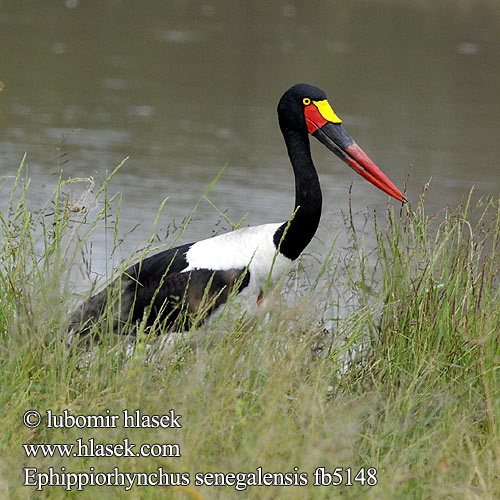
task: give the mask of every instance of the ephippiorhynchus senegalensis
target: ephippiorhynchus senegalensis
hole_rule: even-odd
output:
[[[147,315],[147,324],[151,325],[156,320],[165,321],[165,327],[172,329],[187,329],[190,322],[179,324],[179,318],[195,312],[201,307],[206,307],[205,316],[225,302],[231,292],[249,295],[259,302],[267,288],[281,278],[291,261],[297,258],[313,238],[319,223],[322,205],[322,197],[319,180],[310,153],[309,134],[315,137],[349,166],[373,184],[397,200],[405,202],[405,197],[353,140],[343,127],[341,121],[332,109],[323,91],[311,85],[298,84],[286,91],[278,103],[278,118],[295,176],[295,210],[289,221],[244,228],[218,236],[166,250],[146,258],[127,269],[122,276],[107,288],[87,301],[74,314],[70,323],[82,332],[88,331],[90,326],[101,314],[111,296],[116,294],[115,320],[115,331],[124,323],[132,324]]]

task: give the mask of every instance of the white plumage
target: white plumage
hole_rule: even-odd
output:
[[[126,270],[121,278],[110,284],[108,288],[91,297],[76,310],[70,321],[84,335],[107,308],[110,291],[118,287],[121,294],[120,308],[115,330],[119,330],[125,317],[131,325],[143,320],[146,313],[146,327],[164,321],[164,328],[170,330],[183,329],[190,326],[190,314],[198,311],[208,298],[212,305],[203,314],[207,317],[226,301],[231,293],[255,297],[260,304],[264,292],[272,290],[286,271],[292,261],[298,258],[314,236],[321,217],[322,198],[319,180],[310,152],[309,134],[316,138],[348,165],[370,182],[397,200],[405,202],[405,197],[353,140],[331,108],[323,91],[311,85],[297,84],[283,94],[278,105],[279,122],[295,177],[295,205],[292,218],[285,224],[268,224],[242,229],[212,238],[166,250],[138,262]]]
[[[273,240],[274,235],[282,223],[273,223],[244,228],[194,243],[185,255],[188,265],[182,272],[192,271],[198,269],[209,269],[214,271],[234,269],[244,269],[248,267],[250,278],[247,293],[258,295],[265,288],[269,274],[272,270],[270,283],[271,287],[276,284],[286,271],[291,261],[277,250]]]

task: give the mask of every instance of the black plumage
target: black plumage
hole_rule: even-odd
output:
[[[295,177],[295,205],[292,217],[286,222],[245,228],[212,238],[170,249],[144,259],[130,267],[108,287],[85,302],[72,314],[70,327],[75,331],[86,334],[112,302],[113,326],[114,331],[123,331],[123,327],[143,319],[148,326],[161,321],[167,329],[184,330],[190,328],[193,315],[197,315],[196,320],[201,321],[227,300],[230,294],[243,292],[260,302],[267,288],[277,283],[291,262],[297,258],[313,238],[321,218],[322,196],[318,176],[311,157],[309,135],[314,136],[348,165],[373,184],[398,200],[406,201],[403,195],[361,149],[344,129],[339,118],[333,111],[323,91],[311,85],[299,84],[287,90],[278,103],[278,119]]]

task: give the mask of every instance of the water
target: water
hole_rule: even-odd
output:
[[[97,4],[75,0],[46,3],[0,0],[0,82],[0,176],[14,175],[25,151],[34,204],[42,204],[54,187],[61,167],[64,177],[94,177],[98,182],[126,157],[130,157],[110,187],[123,194],[120,230],[124,233],[142,222],[124,241],[122,257],[145,242],[162,198],[170,197],[159,224],[162,232],[173,221],[182,222],[223,165],[228,166],[209,198],[235,222],[248,213],[247,224],[286,220],[293,207],[293,178],[276,118],[276,104],[283,91],[296,82],[308,82],[323,88],[348,131],[391,179],[401,188],[409,175],[408,199],[416,201],[424,184],[432,178],[426,204],[429,212],[458,204],[474,185],[476,197],[500,192],[500,66],[500,3],[488,0],[436,1],[326,1],[308,2],[152,1],[145,3],[109,0]],[[352,197],[356,223],[361,225],[366,213],[384,210],[388,198],[349,169],[319,144],[313,144],[313,154],[324,190],[323,240],[333,236],[347,207],[349,185],[353,182]],[[184,235],[183,242],[204,238],[229,226],[217,223],[220,215],[205,202]],[[107,258],[102,231],[94,235],[94,267],[102,269]],[[342,231],[339,246],[346,242]]]

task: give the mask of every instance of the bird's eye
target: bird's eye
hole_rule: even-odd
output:
[[[303,104],[307,106],[308,105],[310,105],[311,101],[309,98],[303,98]]]

